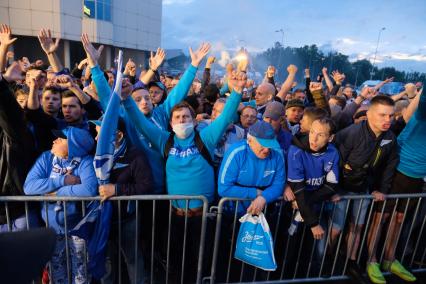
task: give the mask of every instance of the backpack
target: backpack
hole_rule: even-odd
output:
[[[207,148],[201,138],[199,134],[200,133],[196,131],[194,141],[195,139],[195,144],[198,150],[202,156],[208,163],[210,166],[214,168],[214,164],[209,152]],[[173,146],[175,133],[173,131],[169,136],[164,149],[163,155],[165,162],[167,161],[169,154],[170,151]]]

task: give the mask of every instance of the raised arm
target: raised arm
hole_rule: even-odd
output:
[[[379,83],[375,86],[374,87],[375,90],[378,91],[379,91],[381,87],[382,87],[386,84],[393,81],[394,79],[394,77],[389,77],[391,78],[388,78],[385,80]]]
[[[416,107],[416,103],[418,105],[417,109],[416,114],[415,113],[417,119],[423,121],[423,124],[426,119],[426,96],[420,92],[421,93],[417,94],[416,98],[413,99],[408,107],[406,112],[410,113],[408,112],[412,111],[408,109],[413,104],[412,108],[414,109]],[[411,118],[406,117],[409,119],[405,121],[408,122],[408,120]],[[417,100],[417,102],[414,101]]]
[[[201,138],[205,144],[211,152],[216,148],[216,146],[229,124],[233,122],[233,118],[241,101],[241,94],[247,80],[247,75],[243,72],[236,72],[234,71],[229,81],[230,86],[233,90],[225,105],[225,106],[221,114],[208,126],[202,130],[200,134]]]
[[[62,70],[63,70],[63,66],[59,58],[56,53],[56,51],[59,46],[60,38],[58,37],[54,42],[52,38],[50,29],[41,29],[38,35],[38,38],[42,48],[45,53],[46,53],[49,63],[52,67],[54,72],[58,72]]]
[[[60,88],[64,89],[68,89],[74,93],[78,98],[83,105],[87,104],[91,99],[91,97],[83,92],[78,85],[74,83],[71,77],[67,75],[61,75],[56,78],[57,82],[56,83]]]
[[[203,73],[202,84],[201,89],[204,94],[204,89],[210,84],[211,74],[211,67],[215,61],[217,59],[213,56],[209,56],[207,60],[205,68]]]
[[[285,100],[286,95],[291,89],[298,69],[297,68],[295,65],[292,64],[287,67],[288,74],[287,78],[282,85],[280,90],[277,95],[281,100],[282,101],[284,102]]]
[[[158,48],[156,52],[155,57],[152,51],[151,52],[149,62],[149,70],[144,74],[141,73],[140,80],[143,84],[148,85],[148,84],[154,76],[158,69],[161,65],[163,62],[166,56],[166,54],[164,50],[160,48]]]
[[[0,75],[0,127],[4,132],[12,141],[25,138],[23,134],[26,130],[26,125],[24,119],[24,115],[23,111],[20,107],[15,98],[9,87],[9,84],[15,81],[22,79],[22,71],[18,63],[14,62],[7,70],[5,74]]]
[[[333,84],[328,74],[328,69],[325,67],[322,68],[322,73],[327,87],[329,92],[331,92],[333,88]]]
[[[192,48],[189,48],[191,59],[191,64],[185,72],[181,78],[176,86],[171,90],[163,104],[161,105],[165,110],[168,115],[169,115],[172,108],[178,103],[185,99],[188,93],[196,74],[198,66],[203,59],[208,53],[210,49],[211,45],[208,43],[202,43],[199,48],[195,51],[192,50]]]
[[[11,30],[9,26],[1,23],[0,28],[0,72],[1,72],[5,71],[6,67],[6,60],[7,62],[6,56],[9,46],[13,44],[17,39],[18,38],[11,38]]]
[[[27,108],[30,110],[38,110],[40,107],[40,100],[37,92],[38,88],[37,83],[38,82],[37,77],[41,75],[41,71],[37,70],[34,70],[30,75],[28,79],[29,93],[27,104]]]
[[[133,123],[138,131],[143,134],[145,138],[149,140],[149,141],[154,147],[158,151],[163,155],[163,150],[166,142],[169,136],[169,132],[162,130],[149,121],[145,116],[139,109],[133,99],[129,96],[123,99],[122,103],[130,119]]]
[[[329,105],[327,100],[325,97],[322,87],[322,83],[318,82],[311,82],[309,88],[314,100],[314,103],[316,107],[324,109],[329,113],[331,113]]]
[[[103,111],[106,111],[111,93],[111,89],[103,73],[98,64],[98,61],[104,47],[103,45],[100,45],[98,49],[95,48],[90,41],[88,35],[84,32],[81,37],[82,44],[86,54],[88,62],[88,66],[92,73],[92,79],[95,85],[98,95],[101,106]]]

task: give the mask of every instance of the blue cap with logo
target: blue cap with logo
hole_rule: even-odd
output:
[[[263,147],[267,148],[280,149],[280,146],[277,140],[276,141],[276,136],[274,130],[270,124],[260,120],[259,120],[249,128],[248,134],[256,139]]]

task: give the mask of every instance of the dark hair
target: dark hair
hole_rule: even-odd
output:
[[[29,96],[29,91],[25,88],[19,88],[15,90],[14,94],[15,98],[16,98],[21,95],[28,96]]]
[[[313,121],[315,120],[324,118],[328,116],[328,112],[324,109],[316,107],[306,107],[304,111],[303,116],[308,116]]]
[[[376,105],[380,104],[381,105],[391,106],[395,106],[395,103],[393,99],[385,95],[378,95],[371,99],[370,103],[370,107]]]
[[[193,96],[189,96],[184,99],[184,101],[190,105],[193,109],[193,110],[197,110],[200,105],[199,100],[198,101],[199,96],[195,95],[191,95]]]
[[[329,98],[331,99],[335,99],[337,101],[337,105],[341,107],[341,109],[345,109],[344,108],[346,105],[346,99],[343,97],[334,95]]]
[[[42,94],[44,94],[44,92],[49,91],[53,93],[60,94],[62,93],[62,89],[53,85],[49,86],[47,86],[43,89]]]
[[[187,102],[183,101],[183,102],[177,104],[171,109],[170,114],[170,120],[172,119],[173,115],[174,112],[182,109],[185,108],[189,109],[190,112],[193,119],[194,118],[195,120],[196,115],[194,110]]]
[[[293,94],[298,92],[305,93],[305,90],[300,88],[298,88],[294,90]]]
[[[256,108],[250,105],[247,105],[245,106],[241,109],[240,114],[242,114],[244,110],[249,109],[253,109],[256,113],[257,115],[258,112]]]
[[[69,90],[66,90],[61,93],[62,95],[62,99],[67,98],[73,97],[77,98],[78,104],[81,106],[79,107],[83,107],[83,105],[80,100],[73,92]]]
[[[328,125],[329,127],[329,134],[332,135],[336,133],[337,128],[335,123],[331,118],[327,117],[323,117],[323,118],[316,119],[315,121],[317,121],[321,124],[324,125]]]
[[[103,72],[103,73],[106,80],[107,82],[109,79],[108,72],[112,73],[114,76],[114,73],[108,70],[106,71]],[[92,79],[92,73],[90,73],[89,77],[85,80],[87,80],[87,82],[91,83]]]
[[[211,103],[214,103],[217,99],[219,97],[220,91],[216,84],[208,84],[204,89],[204,96],[207,101]]]
[[[45,65],[39,66],[32,65],[27,69],[27,73],[30,70],[38,70],[45,74],[47,74],[46,68],[47,69],[46,67],[45,69]]]

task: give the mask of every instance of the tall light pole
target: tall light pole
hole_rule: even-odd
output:
[[[379,30],[379,31],[376,47],[376,48],[373,61],[372,68],[370,74],[370,80],[372,80],[373,72],[375,65],[376,58],[379,44],[380,38],[382,31],[383,31],[387,28],[383,27]]]
[[[282,63],[282,54],[284,47],[284,32],[283,28],[279,28],[281,29],[274,31],[277,33],[281,33],[282,37],[281,40],[281,46],[279,58],[279,63],[277,67],[279,67],[276,69],[280,70],[280,67]]]

